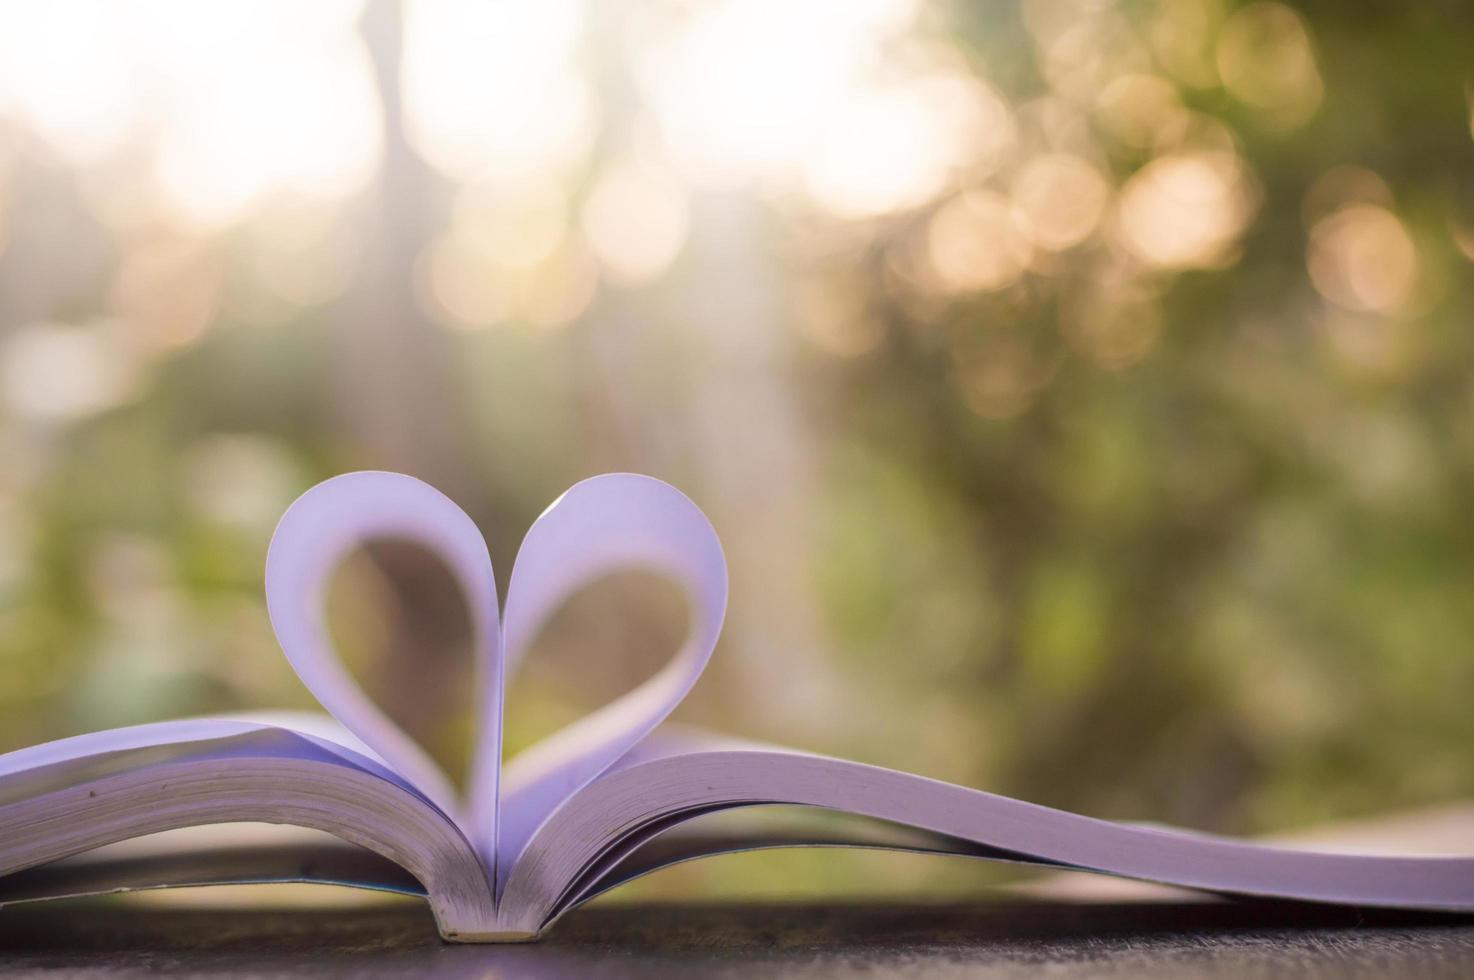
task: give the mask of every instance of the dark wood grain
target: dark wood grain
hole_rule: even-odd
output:
[[[454,946],[439,942],[424,907],[410,904],[350,910],[202,910],[144,908],[104,902],[78,902],[0,909],[0,962],[8,973],[126,975],[159,971],[240,976],[361,976],[393,973],[457,977],[686,977],[694,975],[929,977],[1024,977],[1046,968],[1050,977],[1140,976],[1207,977],[1474,976],[1474,918],[1394,913],[1266,903],[1146,903],[1090,904],[1010,900],[970,905],[780,904],[624,905],[589,908],[571,915],[542,943],[513,946]]]

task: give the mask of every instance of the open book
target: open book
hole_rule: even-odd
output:
[[[284,515],[270,545],[265,576],[269,615],[283,650],[327,715],[201,717],[83,735],[0,755],[0,903],[148,887],[267,881],[320,881],[425,895],[444,938],[459,942],[529,940],[543,933],[565,912],[612,887],[667,864],[722,852],[771,846],[846,845],[933,851],[1089,870],[1226,893],[1408,908],[1474,911],[1474,858],[1333,854],[1260,845],[1157,827],[1107,822],[891,770],[660,725],[702,673],[721,631],[728,591],[725,559],[712,525],[690,500],[660,480],[625,473],[596,477],[572,487],[539,517],[524,539],[501,607],[488,552],[475,524],[454,503],[423,482],[390,472],[360,472],[333,478],[307,492]],[[480,725],[466,795],[357,686],[332,649],[322,611],[326,581],[339,560],[367,539],[410,538],[445,559],[467,597],[475,634]],[[502,764],[503,686],[548,616],[574,592],[604,574],[632,566],[674,578],[687,592],[693,626],[680,652],[646,683]],[[229,822],[286,824],[323,832],[347,844],[175,850],[144,856],[107,846],[166,831]],[[774,804],[835,809],[871,819],[853,830],[788,827],[742,817]]]

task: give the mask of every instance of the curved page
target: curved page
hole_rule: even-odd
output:
[[[576,900],[598,890],[585,876],[603,865],[609,872],[656,828],[717,810],[760,804],[793,804],[822,807],[896,823],[1023,859],[1216,892],[1327,902],[1437,910],[1474,911],[1474,858],[1390,857],[1326,853],[1244,842],[1194,833],[1101,820],[878,767],[777,749],[756,748],[680,753],[636,760],[596,781],[556,813],[538,833],[515,868],[505,893],[504,910],[518,928],[541,929]],[[672,860],[701,856],[699,852],[671,856]],[[720,849],[735,845],[729,837]]]

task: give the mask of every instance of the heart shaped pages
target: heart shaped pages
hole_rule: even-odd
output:
[[[609,474],[582,481],[563,494],[531,525],[515,560],[504,611],[500,609],[493,569],[484,540],[473,522],[455,503],[425,483],[403,474],[369,471],[341,475],[309,489],[283,516],[269,546],[265,579],[269,616],[283,651],[315,698],[340,724],[455,821],[501,884],[535,829],[565,800],[600,774],[651,732],[683,699],[708,662],[723,624],[728,586],[725,558],[711,523],[689,498],[663,481],[635,474]],[[336,655],[325,622],[325,591],[331,572],[353,549],[372,539],[407,539],[431,549],[446,562],[466,597],[474,633],[478,723],[466,798],[462,798],[442,769],[365,694]],[[506,682],[548,618],[576,591],[611,571],[635,568],[666,575],[682,586],[690,602],[691,629],[683,646],[666,666],[644,683],[502,765],[502,729]]]

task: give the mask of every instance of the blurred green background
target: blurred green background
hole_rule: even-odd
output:
[[[677,483],[712,516],[732,562],[732,611],[712,669],[677,718],[1110,816],[1246,834],[1474,794],[1474,120],[1474,11],[1462,4],[1080,0],[369,4],[0,3],[0,751],[85,730],[192,713],[312,704],[274,645],[260,578],[270,528],[292,498],[317,480],[356,467],[406,470],[443,488],[483,526],[503,587],[524,528],[570,482],[607,469],[643,471]],[[441,566],[410,547],[387,545],[349,562],[333,587],[335,633],[361,679],[451,767],[466,754],[465,617]],[[622,576],[574,599],[514,687],[509,743],[519,745],[645,677],[680,640],[683,610],[667,585]],[[785,854],[682,867],[661,881],[691,890],[938,887],[934,862]]]

